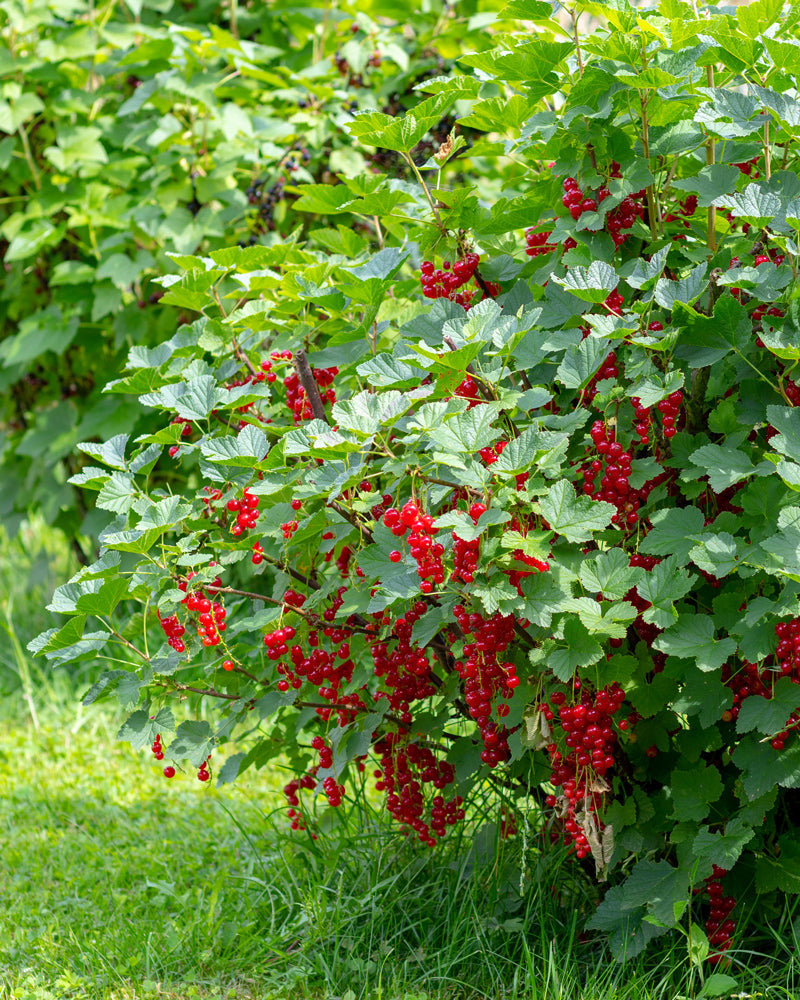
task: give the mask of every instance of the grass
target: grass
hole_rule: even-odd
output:
[[[139,1000],[159,997],[207,1000],[438,1000],[480,997],[510,1000],[671,1000],[699,993],[680,941],[669,940],[652,953],[622,967],[610,960],[602,941],[581,936],[581,922],[593,903],[563,852],[540,851],[532,833],[504,842],[497,838],[494,800],[473,803],[469,825],[434,852],[419,850],[396,836],[369,801],[337,811],[340,827],[319,839],[289,834],[281,811],[284,774],[264,771],[218,790],[184,777],[167,782],[147,758],[113,739],[120,718],[103,705],[84,709],[77,699],[86,677],[48,672],[24,653],[25,642],[49,622],[41,610],[44,592],[69,572],[69,557],[38,527],[12,543],[0,538],[0,598],[7,637],[0,655],[0,993],[3,1000]],[[789,911],[773,929],[765,928],[751,952],[734,954],[735,991],[774,1000],[800,996],[797,937]]]

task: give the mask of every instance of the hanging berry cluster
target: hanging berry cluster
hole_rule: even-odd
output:
[[[220,633],[225,631],[227,627],[226,618],[227,613],[223,605],[218,601],[213,602],[207,597],[202,588],[198,588],[188,593],[181,603],[190,611],[197,613],[197,634],[205,647],[218,646],[222,642]],[[187,580],[178,582],[177,586],[180,591],[187,592],[188,582],[196,575],[192,571],[187,576]],[[215,589],[221,586],[221,580],[217,576],[208,589]]]
[[[163,618],[157,610],[158,620],[168,640],[168,645],[176,651],[180,653],[185,652],[186,646],[181,637],[185,634],[185,627],[179,620],[176,614]]]
[[[551,695],[550,703],[538,706],[548,721],[556,720],[562,734],[560,742],[563,750],[555,741],[547,746],[553,768],[551,783],[562,790],[561,802],[565,844],[574,844],[578,858],[583,858],[591,851],[585,832],[586,819],[579,816],[581,812],[590,817],[600,832],[604,827],[597,814],[602,801],[602,792],[607,787],[602,779],[615,765],[614,753],[617,737],[613,727],[613,717],[619,710],[625,698],[624,690],[616,683],[592,694],[584,689],[579,703],[567,706],[565,692],[557,691]],[[558,804],[558,798],[551,794],[545,802],[553,808]]]
[[[292,371],[287,374],[283,381],[286,391],[286,403],[293,415],[294,424],[298,425],[302,422],[313,419],[314,415],[310,402],[296,372]],[[336,392],[331,386],[339,372],[339,368],[334,366],[329,368],[313,368],[312,372],[314,379],[318,386],[323,404],[332,404],[336,402]],[[282,352],[282,357],[291,356],[291,352]]]
[[[464,819],[463,799],[458,795],[446,801],[443,795],[433,796],[426,819],[426,803],[422,788],[428,783],[438,790],[443,790],[455,782],[455,769],[451,764],[440,760],[426,747],[407,742],[401,734],[391,733],[375,744],[374,752],[380,755],[380,769],[374,772],[377,790],[386,792],[386,808],[398,823],[413,830],[421,841],[432,848],[436,845],[437,839],[445,836],[447,828]]]
[[[233,536],[237,537],[245,531],[256,527],[260,514],[259,510],[260,496],[250,493],[248,489],[244,489],[240,496],[232,498],[226,502],[226,508],[229,512],[237,514],[236,520],[231,526],[230,531]]]
[[[431,593],[434,586],[444,582],[444,570],[441,560],[445,547],[433,539],[438,529],[434,526],[434,519],[431,515],[422,513],[418,505],[413,501],[408,501],[401,510],[391,508],[385,511],[382,518],[384,526],[390,529],[395,537],[403,537],[409,532],[408,542],[411,556],[418,564],[417,573],[420,579],[420,592]],[[397,549],[389,557],[397,563],[402,557]]]
[[[486,619],[478,612],[469,613],[462,604],[454,607],[454,616],[464,636],[474,638],[464,643],[464,659],[456,662],[456,668],[464,684],[464,699],[471,715],[477,724],[484,747],[481,753],[481,761],[492,768],[508,758],[507,728],[491,718],[493,704],[498,718],[505,718],[510,712],[509,704],[519,683],[514,662],[500,660],[514,639],[515,621],[512,615],[502,615],[498,612]]]
[[[736,904],[734,897],[725,896],[722,880],[728,871],[714,864],[712,870],[712,874],[704,880],[704,886],[693,889],[694,895],[701,894],[705,890],[709,897],[710,909],[705,928],[711,948],[707,961],[711,964],[718,964],[723,958],[726,951],[730,949],[736,925],[734,920],[729,917]]]
[[[468,253],[453,263],[444,261],[441,269],[437,269],[432,261],[423,261],[420,269],[423,295],[430,299],[447,298],[469,309],[475,292],[471,290],[462,292],[457,291],[472,279],[480,260],[479,254]]]
[[[478,563],[480,543],[479,539],[467,540],[460,537],[454,529],[452,533],[454,567],[452,575],[453,580],[469,583],[473,582]],[[480,517],[488,508],[482,503],[473,503],[469,509],[469,515],[476,526]]]

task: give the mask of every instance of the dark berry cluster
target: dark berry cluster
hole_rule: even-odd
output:
[[[704,887],[709,896],[710,908],[705,927],[711,949],[707,959],[710,964],[717,964],[724,958],[724,953],[731,947],[733,934],[736,928],[735,921],[729,917],[736,904],[734,897],[725,896],[722,880],[727,873],[726,869],[713,865],[712,874],[704,880]],[[702,888],[696,888],[693,893],[698,894],[702,892]]]

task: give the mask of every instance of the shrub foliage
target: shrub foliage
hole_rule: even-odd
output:
[[[464,35],[454,68],[416,83],[416,100],[337,119],[343,159],[373,166],[287,179],[295,223],[279,237],[205,251],[182,241],[169,274],[151,280],[186,320],[170,336],[134,346],[105,398],[152,413],[148,431],[79,445],[84,457],[70,482],[91,491],[105,517],[99,558],[56,592],[52,609],[68,617],[32,645],[56,663],[81,657],[111,659],[86,701],[115,696],[132,712],[119,734],[181,772],[227,783],[281,755],[296,768],[287,795],[295,828],[311,823],[314,799],[336,808],[365,767],[401,829],[431,847],[463,818],[467,792],[492,781],[519,805],[533,801],[546,835],[567,845],[588,876],[610,885],[589,926],[608,933],[617,954],[631,954],[674,927],[690,933],[693,958],[718,963],[736,937],[737,900],[755,889],[766,917],[799,890],[800,684],[800,390],[792,377],[800,356],[796,272],[800,251],[799,102],[795,89],[799,11],[772,0],[699,12],[678,0],[644,11],[622,1],[580,8],[606,19],[589,34],[539,0],[514,0],[500,13],[440,23],[432,36]],[[249,95],[283,85],[282,73],[253,71]],[[166,171],[178,157],[165,135]],[[350,41],[327,59],[350,59]],[[199,40],[178,44],[183,62]],[[231,214],[243,196],[230,186]]]

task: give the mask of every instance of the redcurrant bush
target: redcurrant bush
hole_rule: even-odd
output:
[[[349,250],[349,229],[327,230],[325,250],[294,237],[267,246],[178,256],[162,302],[193,310],[193,320],[148,354],[135,350],[111,391],[132,395],[162,421],[155,432],[82,445],[87,461],[72,481],[94,492],[106,517],[98,559],[57,591],[52,605],[67,621],[32,644],[53,661],[114,657],[85,700],[140,701],[119,736],[194,771],[199,781],[232,781],[280,754],[296,771],[284,790],[292,828],[311,831],[320,808],[338,809],[361,780],[371,782],[398,828],[423,848],[433,848],[467,817],[470,791],[497,788],[499,830],[512,837],[522,809],[604,896],[588,922],[628,956],[684,921],[706,926],[710,964],[725,964],[746,936],[739,899],[758,892],[762,918],[778,915],[783,895],[800,892],[800,414],[797,271],[800,260],[800,165],[794,137],[800,106],[770,40],[773,29],[798,34],[773,5],[757,4],[697,20],[690,6],[666,1],[657,13],[621,2],[578,50],[557,22],[521,29],[458,59],[461,76],[431,79],[405,116],[366,110],[347,124],[354,143],[383,151],[370,175],[335,185],[297,184],[295,210],[371,219],[372,246]],[[486,184],[469,184],[460,170],[470,151],[456,127],[423,157],[417,144],[457,103],[462,127],[479,127]],[[173,461],[183,472],[166,488],[162,474],[176,419],[192,425]],[[190,708],[205,699],[217,710],[194,718]],[[388,163],[405,163],[404,180],[388,176]]]

